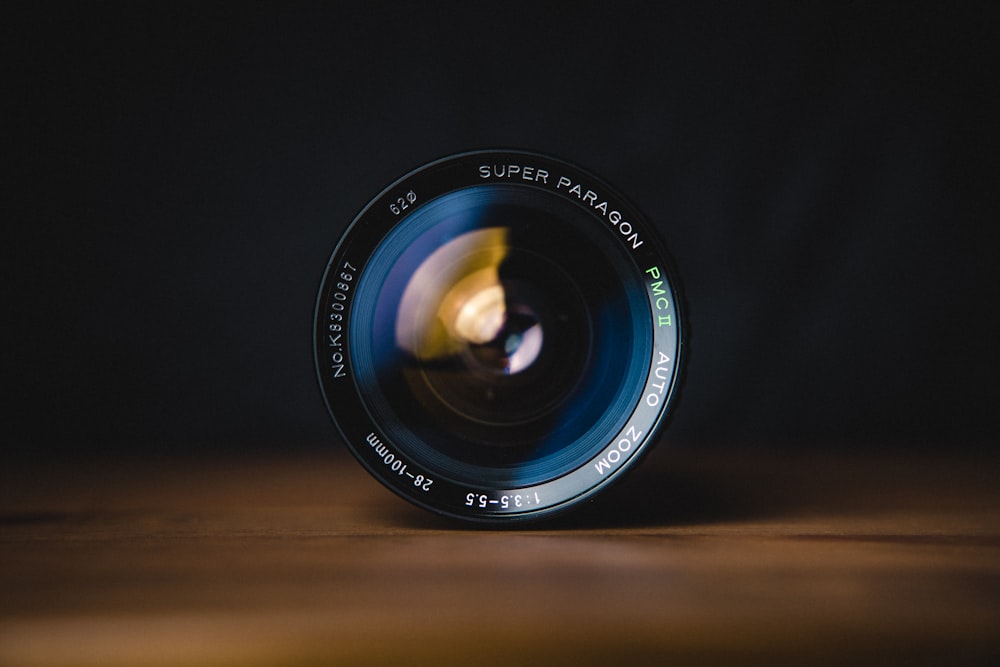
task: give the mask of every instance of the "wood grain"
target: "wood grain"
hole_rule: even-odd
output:
[[[903,454],[865,457],[716,450],[703,454],[663,449],[603,499],[566,519],[526,530],[469,529],[410,508],[371,480],[353,460],[329,455],[285,459],[173,460],[14,464],[0,472],[0,665],[91,665],[548,664],[584,664],[885,663],[1000,664],[1000,469],[995,456],[953,457]]]

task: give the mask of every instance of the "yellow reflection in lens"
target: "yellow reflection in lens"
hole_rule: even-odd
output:
[[[496,227],[468,232],[448,242],[433,252],[414,273],[407,285],[397,312],[396,339],[398,346],[419,360],[430,360],[454,355],[466,344],[484,344],[494,339],[503,327],[507,317],[505,294],[499,278],[499,267],[509,252],[508,229]]]
[[[495,272],[487,269],[474,274],[450,291],[442,308],[445,312],[441,313],[446,322],[451,321],[450,314],[456,304],[461,304],[454,319],[455,332],[467,341],[477,344],[484,344],[493,340],[504,326],[506,315],[505,292],[499,284],[485,284],[489,281],[495,281]],[[463,299],[466,294],[473,295],[467,299]]]

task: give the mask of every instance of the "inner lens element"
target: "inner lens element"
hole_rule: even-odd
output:
[[[553,479],[579,466],[607,444],[608,438],[623,427],[640,395],[651,358],[650,313],[642,284],[620,246],[601,241],[600,232],[578,207],[550,193],[530,187],[496,186],[461,189],[432,201],[401,221],[377,247],[357,285],[349,339],[359,392],[370,415],[401,450],[453,480],[474,478],[494,484],[527,485]]]

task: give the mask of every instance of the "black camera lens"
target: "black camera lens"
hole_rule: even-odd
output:
[[[326,404],[349,448],[373,475],[405,499],[440,513],[472,520],[500,522],[551,515],[586,499],[631,466],[653,439],[675,394],[681,361],[682,324],[676,279],[654,231],[629,204],[601,180],[564,162],[536,154],[512,151],[475,151],[435,161],[403,177],[372,200],[345,232],[327,267],[316,306],[315,361]]]

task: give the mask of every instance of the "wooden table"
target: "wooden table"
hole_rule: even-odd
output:
[[[6,465],[0,476],[0,665],[441,665],[563,664],[567,665],[788,663],[809,664],[1000,664],[1000,468],[997,457],[889,454],[868,457],[717,450],[700,453],[663,448],[600,502],[551,526],[507,531],[464,528],[409,507],[369,478],[353,460],[332,454],[276,459],[158,459],[95,463],[27,462]]]

